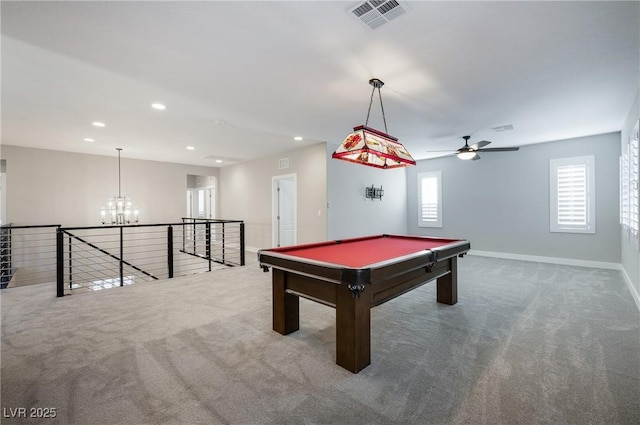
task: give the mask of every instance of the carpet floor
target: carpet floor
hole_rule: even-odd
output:
[[[425,285],[371,310],[371,365],[354,375],[335,364],[335,310],[307,300],[300,302],[300,330],[285,337],[271,330],[271,274],[261,272],[254,259],[249,265],[210,273],[56,298],[54,286],[38,285],[2,290],[1,403],[3,424],[127,425],[166,424],[640,424],[640,314],[619,271],[467,256],[459,261],[459,301],[454,307],[436,303],[434,284]]]

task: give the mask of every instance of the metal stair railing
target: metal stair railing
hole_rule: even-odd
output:
[[[66,234],[70,237],[102,253],[111,257],[117,261],[121,261],[124,266],[128,266],[137,271],[155,280],[159,279],[147,271],[140,268],[109,252],[79,237],[64,229],[62,229],[62,233]]]
[[[58,297],[80,290],[95,290],[126,285],[139,281],[152,281],[214,270],[213,263],[227,266],[244,265],[244,222],[236,220],[215,220],[183,219],[182,223],[77,227],[58,228],[56,239],[56,292]]]
[[[55,229],[59,228],[60,224],[38,225],[19,225],[8,224],[0,226],[0,288],[20,286],[49,282],[55,282],[56,277],[55,238]]]

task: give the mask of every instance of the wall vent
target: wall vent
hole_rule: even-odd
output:
[[[349,10],[350,14],[370,28],[375,29],[384,24],[392,20],[408,11],[407,6],[396,0],[368,0]]]
[[[278,169],[288,169],[289,167],[289,158],[283,158],[278,160]]]

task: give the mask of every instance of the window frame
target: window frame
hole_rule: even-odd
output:
[[[585,156],[551,159],[550,164],[550,232],[555,233],[572,233],[595,234],[596,230],[595,201],[595,155]],[[585,224],[575,225],[559,223],[558,214],[558,171],[560,167],[575,166],[578,165],[585,165],[585,195],[586,199],[585,212]]]
[[[429,172],[420,172],[417,176],[417,195],[418,203],[417,207],[418,213],[418,227],[427,228],[443,228],[442,205],[442,175],[441,171],[431,171]],[[434,221],[425,221],[422,214],[423,203],[422,198],[422,191],[423,179],[427,178],[436,178],[437,196],[437,219]]]

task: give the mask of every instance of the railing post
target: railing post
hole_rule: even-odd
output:
[[[245,266],[245,241],[244,226],[244,222],[240,222],[240,250],[241,262],[241,266]]]
[[[123,277],[124,279],[123,260],[124,250],[123,231],[123,227],[122,225],[118,228],[120,229],[119,234],[120,232],[120,246],[119,265],[120,283],[120,287],[124,286]]]
[[[182,218],[182,251],[185,252],[186,252],[186,234],[185,230],[186,226],[185,227],[186,222],[186,218]]]
[[[64,297],[64,276],[63,267],[64,269],[63,252],[64,245],[63,242],[63,233],[59,227],[56,234],[56,275],[57,297]]]
[[[206,243],[205,241],[206,249],[206,257],[208,261],[208,266],[209,270],[207,271],[211,271],[212,270],[211,247],[211,223],[208,219],[205,223],[206,227]]]
[[[174,278],[174,269],[173,246],[173,226],[168,226],[167,231],[167,254],[168,278]],[[184,247],[184,231],[185,227],[183,222],[183,249]]]
[[[193,241],[193,253],[194,255],[197,254],[197,226],[196,221],[197,220],[193,219],[193,231],[192,235]]]
[[[225,257],[225,224],[224,220],[221,224],[221,228],[222,236],[221,234],[222,244],[222,264],[226,264]]]
[[[69,273],[69,288],[71,291],[72,287],[73,276],[72,271],[72,240],[73,239],[69,238],[68,243],[68,247],[69,257],[68,261]]]

